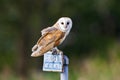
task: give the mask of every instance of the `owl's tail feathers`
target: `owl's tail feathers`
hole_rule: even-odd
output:
[[[33,57],[37,57],[38,56],[40,52],[42,47],[38,47],[38,45],[36,45],[32,48],[32,52],[31,56]]]
[[[34,45],[36,46],[33,46],[32,51],[33,52],[37,50],[38,49],[38,45]]]

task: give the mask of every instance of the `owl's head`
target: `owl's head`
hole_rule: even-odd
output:
[[[71,31],[72,25],[72,20],[68,17],[64,17],[60,18],[57,22],[58,26],[57,27],[63,32],[69,33],[70,29]]]

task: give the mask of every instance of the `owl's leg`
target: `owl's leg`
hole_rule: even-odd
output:
[[[54,54],[59,54],[63,52],[56,47],[55,46],[52,50],[53,55]]]

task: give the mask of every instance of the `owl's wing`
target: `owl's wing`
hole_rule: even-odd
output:
[[[44,29],[41,31],[42,36],[43,35],[47,33],[51,32],[57,28],[53,27],[49,27]]]
[[[44,29],[41,31],[41,33],[42,35],[37,42],[38,43],[34,45],[32,49],[32,52],[36,51],[38,49],[38,45],[45,36],[49,34],[47,33],[51,33],[57,28],[52,27],[48,27]]]
[[[47,27],[49,28],[44,29],[40,32],[42,32],[42,35],[39,40],[38,40],[36,45],[32,48],[32,52],[34,52],[31,54],[35,53],[33,54],[36,54],[31,56],[35,56],[33,57],[37,56],[39,53],[39,56],[44,53],[48,51],[49,50],[54,47],[54,45],[56,37],[54,36],[54,32],[55,33],[57,29],[52,27]]]
[[[48,30],[47,33],[46,33],[43,35],[42,36],[38,41],[35,47],[35,49],[33,46],[34,50],[31,56],[35,57],[40,56],[42,55],[56,46],[59,45],[61,38],[64,36],[61,31],[59,31],[55,29],[53,30]]]
[[[46,36],[51,33],[54,33],[57,29],[54,27],[50,27],[43,29],[41,32],[42,36],[40,38],[37,42],[38,45],[42,39]]]

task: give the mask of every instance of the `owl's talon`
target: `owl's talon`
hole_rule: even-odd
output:
[[[52,54],[59,54],[60,52],[60,50],[55,47],[55,48],[52,49]]]

